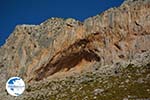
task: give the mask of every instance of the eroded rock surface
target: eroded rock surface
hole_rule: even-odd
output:
[[[62,71],[68,72],[73,68],[75,73],[79,69],[88,69],[87,64],[92,68],[98,62],[100,67],[107,66],[110,68],[116,69],[120,67],[125,67],[131,64],[137,66],[144,66],[150,63],[150,0],[127,0],[118,8],[112,8],[108,10],[103,13],[87,19],[83,22],[81,22],[71,18],[66,19],[56,18],[52,18],[47,20],[39,25],[18,25],[2,47],[0,49],[0,76],[3,76],[0,83],[1,86],[0,91],[4,91],[5,84],[7,79],[12,76],[19,76],[23,78],[28,84],[40,81],[46,79],[51,76]],[[114,72],[117,73],[117,71]]]

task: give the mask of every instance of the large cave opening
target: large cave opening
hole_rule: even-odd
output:
[[[93,40],[97,40],[94,38],[100,35],[98,34],[93,34],[93,35],[83,39],[77,41],[73,44],[71,45],[66,49],[58,53],[50,59],[50,61],[44,66],[43,66],[39,69],[34,72],[36,73],[35,80],[38,81],[48,77],[49,76],[50,76],[64,69],[66,69],[68,71],[72,68],[73,68],[80,64],[83,60],[87,62],[100,61],[100,58],[98,54],[96,53],[98,52],[96,48],[90,47],[90,44],[92,44]]]
[[[70,69],[75,67],[76,66],[84,59],[84,60],[89,62],[96,61],[100,61],[100,57],[93,51],[92,50],[86,51],[87,50],[82,50],[82,51],[75,53],[70,54],[66,56],[62,57],[59,59],[54,63],[49,62],[41,71],[39,71],[37,76],[35,80],[37,81],[42,80],[42,79],[54,74],[55,73],[59,72],[61,70],[66,68],[67,70],[71,70]]]

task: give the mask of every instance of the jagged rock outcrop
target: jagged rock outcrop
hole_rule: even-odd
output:
[[[127,0],[118,8],[112,8],[99,15],[89,18],[82,22],[69,18],[70,19],[52,18],[47,20],[39,25],[18,25],[10,36],[0,50],[0,75],[4,77],[0,83],[0,86],[7,81],[5,80],[12,76],[19,76],[23,78],[28,83],[42,80],[47,78],[55,73],[63,70],[68,71],[72,68],[80,66],[86,67],[85,63],[89,63],[92,67],[96,62],[100,62],[101,66],[110,65],[110,67],[115,67],[122,66],[124,67],[129,65],[127,64],[133,64],[137,66],[142,66],[150,63],[150,0]],[[4,91],[4,88],[1,88],[0,90]]]

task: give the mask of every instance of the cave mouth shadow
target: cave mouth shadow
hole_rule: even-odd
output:
[[[72,68],[73,68],[80,63],[83,59],[89,62],[96,61],[100,61],[100,57],[93,51],[91,50],[85,51],[87,50],[82,50],[82,51],[75,53],[67,54],[69,55],[65,56],[62,57],[54,63],[53,64],[50,62],[40,71],[36,74],[38,74],[35,80],[38,81],[43,79],[44,78],[54,74],[60,71],[61,70],[66,68],[67,70],[67,71],[71,69]]]

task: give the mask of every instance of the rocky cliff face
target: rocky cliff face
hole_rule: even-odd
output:
[[[147,65],[150,61],[150,0],[127,0],[118,8],[112,8],[99,15],[87,19],[83,22],[81,22],[71,18],[66,19],[56,18],[52,18],[47,20],[39,25],[18,25],[2,47],[0,49],[0,76],[3,76],[3,80],[1,79],[0,85],[3,85],[9,77],[14,76],[19,76],[23,78],[27,83],[37,82],[46,79],[56,73],[63,72],[68,72],[72,69],[75,69],[72,71],[76,72],[80,69],[81,70],[88,70],[88,66],[93,67],[97,62],[101,65],[99,67],[108,66],[111,68],[125,67],[130,64],[134,64],[136,66],[142,66]],[[0,90],[4,91],[4,88],[1,88]]]

